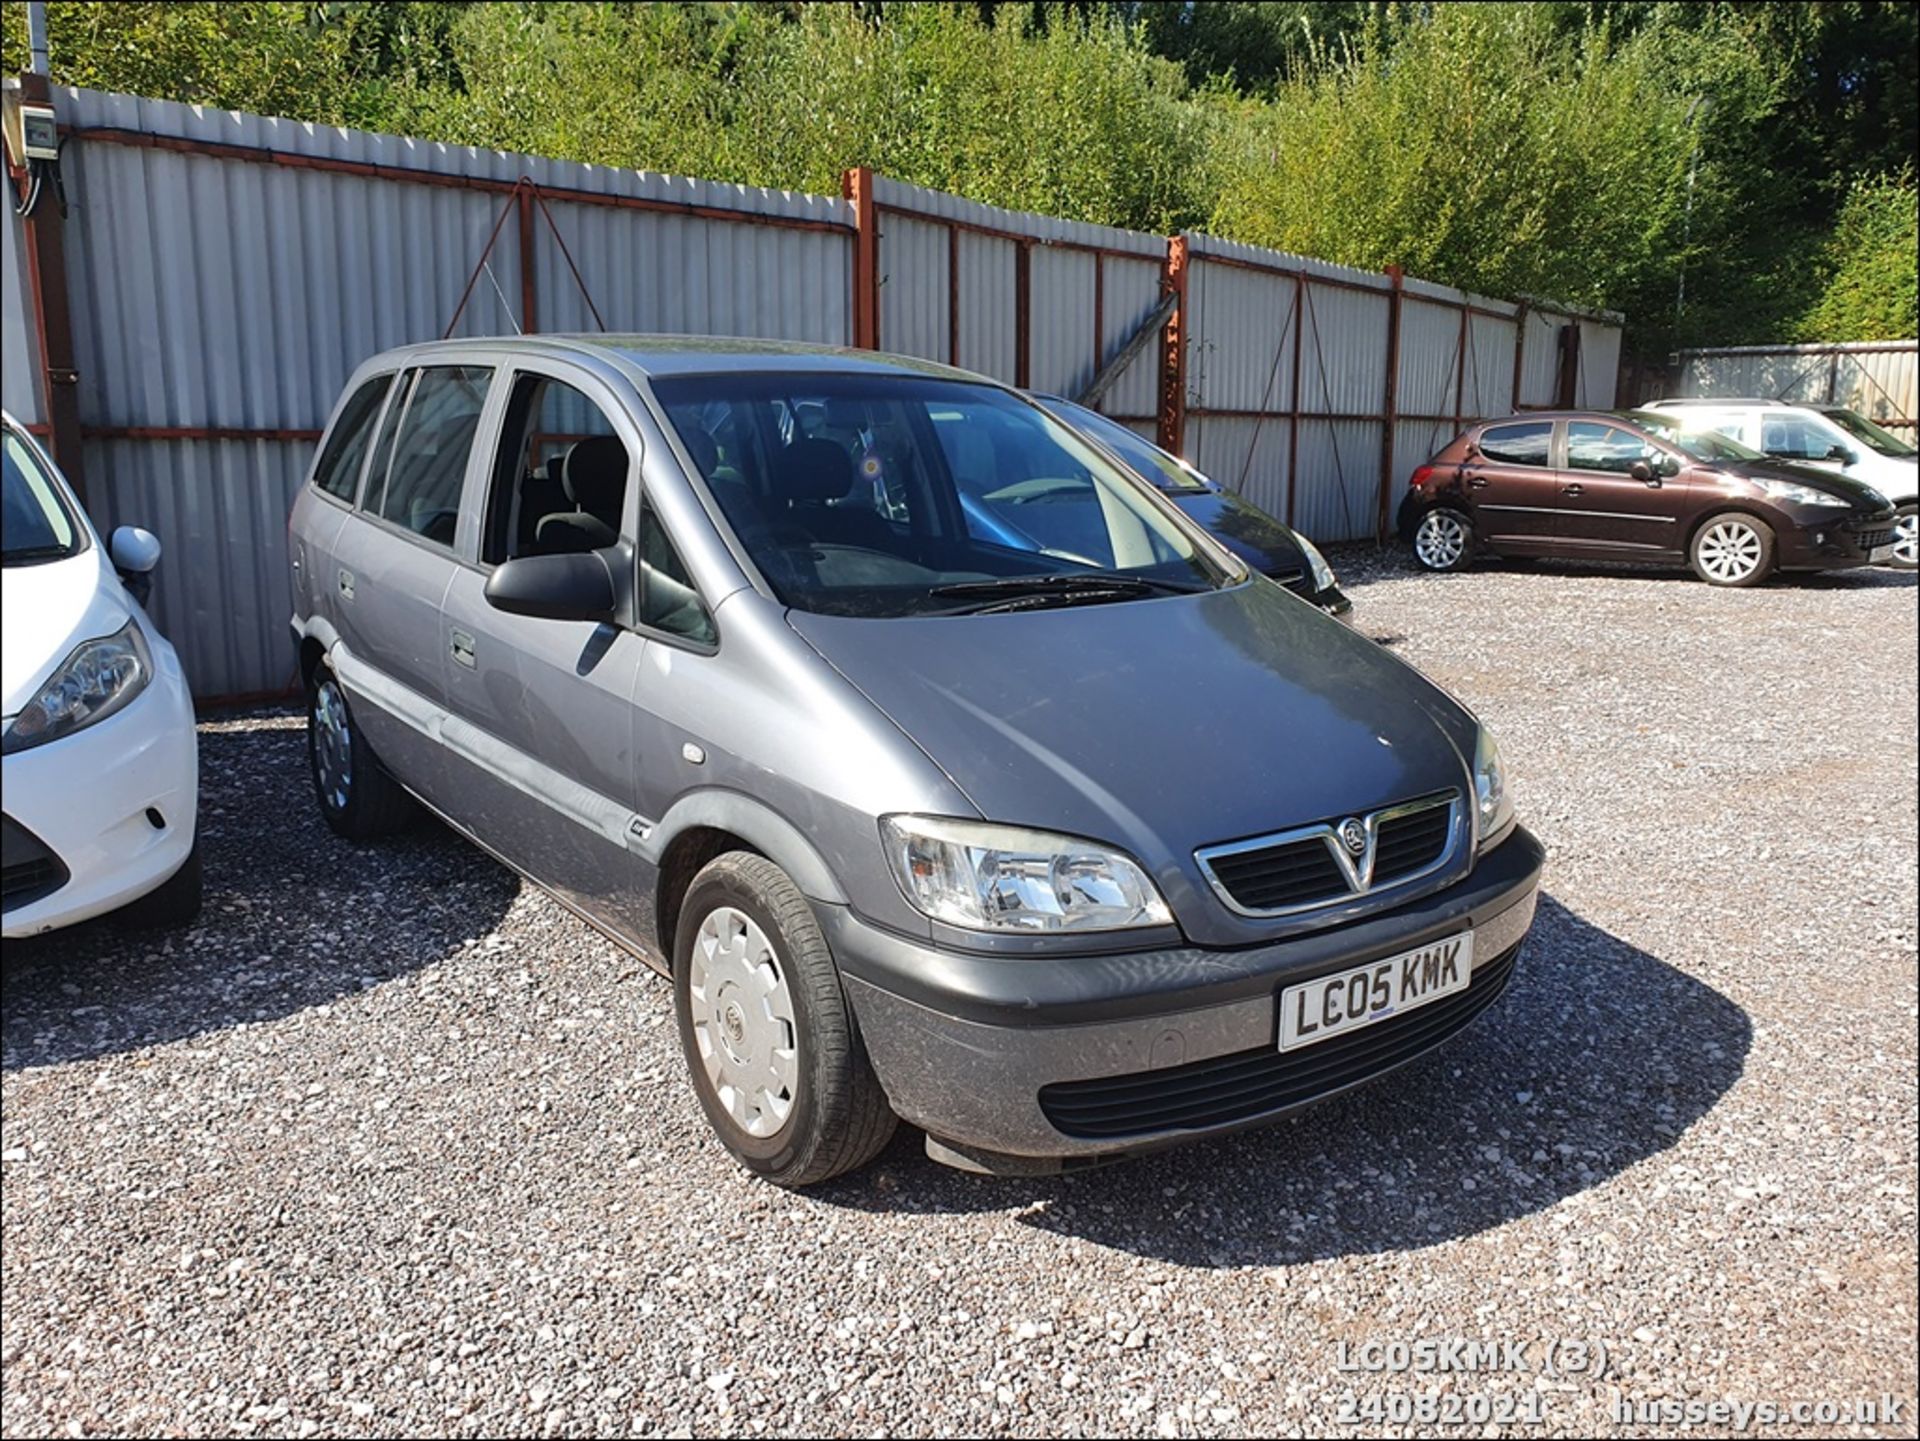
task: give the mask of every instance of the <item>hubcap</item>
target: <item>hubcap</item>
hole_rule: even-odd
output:
[[[1458,563],[1467,546],[1467,534],[1465,526],[1457,517],[1446,511],[1432,511],[1423,518],[1416,532],[1415,543],[1416,555],[1425,564],[1438,570]]]
[[[1702,569],[1716,581],[1733,582],[1748,578],[1761,563],[1762,547],[1760,536],[1748,525],[1737,521],[1720,521],[1710,527],[1699,543],[1698,555]]]
[[[780,1130],[794,1107],[798,1073],[797,1032],[791,994],[778,957],[769,938],[749,916],[734,907],[720,907],[708,914],[698,929],[690,960],[689,987],[692,1027],[701,1065],[718,1098],[736,1124],[751,1137],[766,1138]]]
[[[1894,529],[1893,552],[1895,561],[1903,566],[1914,567],[1920,563],[1920,520],[1913,511],[1907,511],[1896,518]]]
[[[343,810],[348,803],[351,783],[351,730],[345,699],[336,682],[329,679],[322,682],[315,695],[311,723],[313,729],[316,776],[322,796],[332,810]]]

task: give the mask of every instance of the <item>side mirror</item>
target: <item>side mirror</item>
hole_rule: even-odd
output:
[[[611,620],[618,604],[612,575],[604,556],[594,552],[525,556],[505,561],[496,568],[485,586],[485,598],[494,608],[507,613],[546,619],[599,622]]]
[[[1678,475],[1682,468],[1682,464],[1678,457],[1663,452],[1655,463],[1659,475],[1666,478],[1671,478]]]
[[[1657,484],[1659,477],[1652,463],[1643,458],[1635,460],[1630,464],[1628,473],[1634,479],[1647,484]]]
[[[1855,451],[1843,444],[1836,443],[1830,449],[1825,458],[1839,463],[1844,466],[1850,466],[1858,462],[1859,456]]]
[[[125,574],[149,574],[157,567],[161,554],[161,542],[149,531],[135,526],[120,526],[112,533],[109,548],[110,557],[117,570]]]
[[[153,573],[161,557],[161,542],[150,531],[135,526],[120,526],[114,531],[109,542],[109,555],[123,584],[138,604],[145,608],[151,594]]]

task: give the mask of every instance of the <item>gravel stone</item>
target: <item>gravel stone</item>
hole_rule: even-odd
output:
[[[1467,1035],[1388,1080],[1271,1128],[1062,1179],[991,1181],[937,1168],[906,1131],[869,1171],[799,1196],[750,1180],[713,1141],[682,1075],[667,986],[516,877],[430,822],[363,849],[332,838],[309,795],[300,716],[272,709],[210,718],[201,728],[208,905],[190,931],[140,934],[104,921],[5,949],[0,1423],[10,1435],[955,1434],[1173,1436],[1411,1434],[1432,1426],[1339,1420],[1343,1398],[1540,1396],[1551,1434],[1614,1434],[1613,1401],[1903,1398],[1906,1419],[1860,1433],[1911,1434],[1916,1367],[1916,589],[1911,577],[1871,571],[1717,592],[1688,578],[1543,565],[1417,576],[1397,553],[1335,551],[1361,627],[1471,704],[1502,738],[1521,812],[1551,853],[1538,928],[1508,996]],[[1607,1376],[1526,1371],[1431,1376],[1338,1370],[1340,1345],[1447,1339],[1604,1342]]]

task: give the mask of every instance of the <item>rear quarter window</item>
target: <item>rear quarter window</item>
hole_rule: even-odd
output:
[[[351,504],[355,498],[374,420],[393,377],[388,373],[370,379],[357,388],[348,399],[313,468],[313,484],[322,491]]]
[[[1551,465],[1552,422],[1526,422],[1486,428],[1481,434],[1478,448],[1488,460],[1509,464],[1544,467]]]

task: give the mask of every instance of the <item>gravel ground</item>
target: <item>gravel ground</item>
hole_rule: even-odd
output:
[[[1548,899],[1511,994],[1470,1033],[1392,1080],[1274,1129],[1060,1180],[983,1181],[930,1165],[908,1133],[867,1173],[798,1197],[749,1180],[712,1141],[681,1075],[666,986],[486,858],[431,825],[362,851],[330,838],[307,795],[299,718],[280,712],[211,720],[202,729],[209,905],[198,928],[164,939],[94,925],[5,951],[3,1424],[7,1434],[785,1433],[1322,1434],[1431,1430],[1390,1418],[1422,1394],[1473,1406],[1538,1400],[1550,1434],[1616,1433],[1615,1401],[1845,1401],[1894,1393],[1905,1414],[1861,1433],[1913,1435],[1916,1362],[1916,590],[1911,578],[1868,572],[1722,593],[1680,577],[1510,567],[1435,579],[1356,551],[1341,556],[1364,628],[1456,691],[1501,732],[1524,816],[1550,847]],[[1378,1342],[1528,1342],[1513,1371],[1413,1375],[1340,1370]],[[1603,1377],[1578,1369],[1573,1339],[1605,1346]]]

